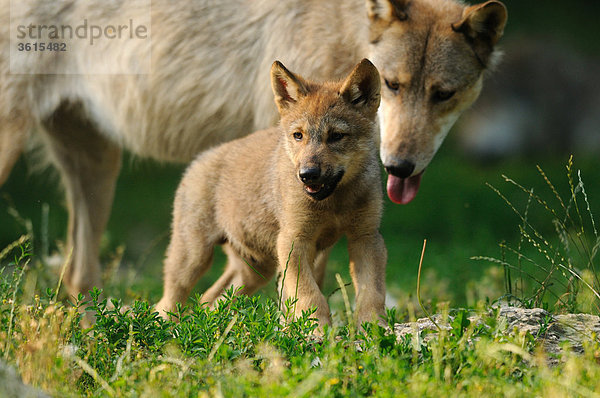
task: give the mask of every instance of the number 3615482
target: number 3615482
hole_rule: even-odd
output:
[[[18,43],[17,46],[18,51],[33,52],[43,52],[45,51],[50,52],[54,51],[59,52],[67,51],[67,47],[66,43],[58,42],[51,42],[47,43],[41,42],[42,43],[35,42],[30,43]]]

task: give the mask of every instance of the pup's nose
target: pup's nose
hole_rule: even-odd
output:
[[[396,177],[402,178],[406,178],[410,176],[413,172],[415,168],[415,164],[409,161],[401,160],[395,164],[391,165],[385,165],[385,168],[388,173]]]
[[[321,175],[321,171],[320,167],[314,166],[310,167],[301,168],[299,172],[299,176],[302,181],[302,182],[307,183],[313,182],[319,179]]]

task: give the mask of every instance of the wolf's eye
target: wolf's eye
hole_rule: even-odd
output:
[[[456,91],[450,91],[438,90],[434,92],[433,97],[433,101],[438,102],[443,102],[448,100],[454,96],[455,92]]]
[[[301,141],[303,137],[303,134],[300,132],[294,132],[293,134],[293,138],[297,141]]]
[[[336,131],[332,132],[331,132],[328,138],[329,143],[338,142],[344,138],[345,134],[338,132],[334,132]]]
[[[400,87],[400,83],[396,81],[389,81],[388,79],[384,79],[385,81],[386,86],[392,91],[396,92],[398,91]]]

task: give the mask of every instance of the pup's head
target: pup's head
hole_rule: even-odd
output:
[[[322,200],[330,196],[337,186],[353,180],[376,155],[378,143],[376,117],[380,99],[380,77],[377,70],[370,61],[364,59],[354,69],[346,79],[341,82],[314,83],[292,73],[277,61],[271,67],[271,81],[276,103],[281,117],[280,126],[284,137],[286,150],[294,166],[299,183],[303,184],[304,192],[315,200]]]
[[[475,101],[481,89],[483,73],[493,66],[497,56],[494,51],[496,44],[502,35],[507,18],[507,11],[503,4],[494,0],[481,4],[467,7],[454,0],[367,0],[367,9],[370,22],[370,58],[379,69],[382,80],[382,101],[380,110],[381,146],[380,156],[388,174],[388,195],[393,202],[405,204],[411,201],[417,193],[422,175],[454,123],[461,113]]]

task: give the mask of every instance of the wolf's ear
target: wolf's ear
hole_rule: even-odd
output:
[[[473,48],[477,57],[484,67],[488,66],[494,47],[502,36],[507,20],[507,10],[504,4],[498,1],[493,0],[483,3],[465,8],[461,21],[452,24],[452,29],[456,32],[464,35],[469,43]]]
[[[292,104],[297,102],[300,97],[307,95],[308,91],[306,87],[306,84],[301,77],[295,75],[287,69],[285,67],[281,62],[276,61],[272,64],[271,73],[271,82],[276,104],[280,112],[287,108]]]
[[[394,21],[404,21],[408,19],[407,9],[411,0],[366,0],[367,15],[368,15],[370,21],[369,28],[369,42],[373,44],[377,43],[380,40],[383,33],[390,25]]]
[[[363,59],[353,70],[343,83],[339,95],[349,103],[370,114],[376,113],[380,103],[380,89],[381,85],[379,72],[373,64],[367,59]]]
[[[366,0],[367,13],[370,20],[374,22],[382,20],[392,21],[394,18],[402,21],[407,19],[407,13],[406,11],[408,6],[409,0]]]

